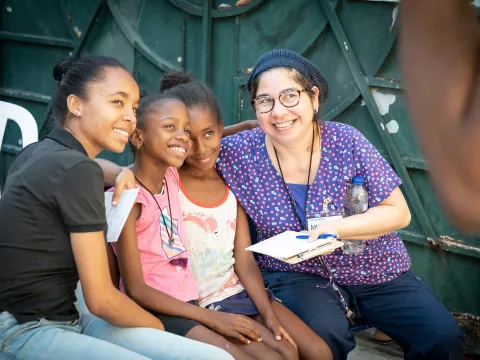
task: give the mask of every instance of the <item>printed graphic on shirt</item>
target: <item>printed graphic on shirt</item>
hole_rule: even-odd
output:
[[[208,305],[225,299],[244,291],[243,287],[234,270],[235,259],[233,254],[236,226],[237,204],[234,194],[228,190],[223,201],[215,206],[204,207],[200,204],[193,203],[182,191],[180,193],[190,266],[196,279],[199,292],[199,306],[204,307]]]
[[[179,235],[178,228],[178,220],[170,218],[169,212],[167,206],[161,210],[163,215],[159,216],[160,227],[161,229],[160,234],[162,241],[162,247],[166,254],[169,260],[185,252],[186,249],[181,240]],[[169,234],[172,234],[171,239]]]
[[[195,238],[189,239],[189,246],[194,249],[194,254],[199,256],[199,265],[195,272],[199,280],[211,277],[213,271],[220,269],[228,269],[232,264],[233,253],[230,247],[232,245],[224,241],[229,238],[225,232],[232,232],[234,238],[236,223],[235,219],[226,219],[227,228],[220,227],[216,219],[209,214],[205,214],[198,212],[193,213],[185,214],[184,221],[187,234],[195,234]],[[224,256],[223,252],[227,252],[228,256]],[[190,256],[193,255],[191,250]],[[225,245],[228,248],[224,249]]]

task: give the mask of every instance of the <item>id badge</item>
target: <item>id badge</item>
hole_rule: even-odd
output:
[[[316,229],[320,224],[330,221],[334,221],[343,218],[343,212],[341,211],[321,211],[323,212],[315,213],[311,213],[307,214],[307,227],[308,231],[312,231]]]

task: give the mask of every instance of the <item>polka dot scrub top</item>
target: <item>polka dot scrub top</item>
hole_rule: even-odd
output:
[[[301,231],[302,227],[298,220],[281,176],[274,167],[268,155],[265,143],[265,132],[258,128],[227,137],[222,140],[222,148],[217,164],[217,168],[252,220],[258,233],[258,242],[288,230]],[[322,142],[322,152],[321,163],[309,191],[307,206],[307,213],[318,213],[322,211],[324,200],[331,196],[332,201],[328,205],[329,211],[342,211],[345,191],[354,176],[359,175],[365,177],[365,185],[369,194],[369,207],[373,207],[389,197],[393,190],[400,185],[401,181],[394,171],[372,144],[356,129],[346,124],[321,121],[320,126]],[[324,257],[331,270],[334,282],[344,285],[376,284],[393,280],[410,268],[410,260],[403,242],[394,231],[378,238],[367,241],[365,249],[361,255],[353,256],[345,255],[340,248]],[[262,270],[272,271],[305,272],[327,277],[317,257],[294,265],[288,264],[264,255],[258,255],[258,262]]]

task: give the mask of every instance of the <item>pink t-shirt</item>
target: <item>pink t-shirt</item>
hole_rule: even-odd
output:
[[[178,171],[174,168],[167,168],[165,179],[168,186],[168,193],[170,198],[171,214],[169,208],[166,185],[161,194],[154,195],[163,213],[163,218],[155,201],[149,192],[140,186],[137,201],[142,207],[141,214],[136,223],[136,233],[144,280],[146,284],[175,298],[182,301],[196,300],[199,296],[197,286],[192,272],[188,263],[188,257],[187,242],[185,236],[183,217],[180,207],[179,192],[179,178]],[[173,222],[173,243],[168,241]],[[120,285],[123,291],[123,281]],[[163,225],[165,219],[167,227]]]

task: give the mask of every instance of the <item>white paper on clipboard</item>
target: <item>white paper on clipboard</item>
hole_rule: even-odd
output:
[[[107,233],[107,242],[114,242],[118,241],[119,236],[131,211],[132,208],[135,203],[139,189],[137,188],[122,191],[120,199],[117,205],[113,207],[112,202],[113,192],[105,192],[104,194],[105,200],[106,216],[108,228]]]
[[[333,238],[321,239],[309,243],[307,239],[297,239],[296,235],[305,235],[305,233],[292,231],[285,231],[285,232],[265,240],[246,248],[246,250],[255,252],[273,257],[280,260],[284,260],[305,252],[324,246],[327,246],[332,243]]]

